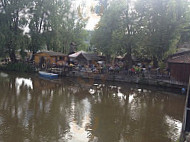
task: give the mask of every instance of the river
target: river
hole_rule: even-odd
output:
[[[110,83],[103,80],[99,82],[92,80],[85,80],[78,78],[74,79],[70,78],[64,78],[56,80],[47,80],[40,78],[36,75],[6,73],[0,72],[0,141],[3,142],[173,142],[177,141],[180,135],[182,124],[183,113],[185,101],[185,96],[182,96],[172,90],[159,88],[157,87],[143,86],[121,83]]]

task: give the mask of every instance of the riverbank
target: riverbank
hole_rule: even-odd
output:
[[[35,72],[35,68],[29,64],[24,62],[20,62],[16,63],[11,63],[4,65],[0,65],[0,70],[5,71],[12,71],[16,72],[29,73],[34,73]]]
[[[181,83],[176,81],[172,79],[157,77],[153,77],[149,75],[127,75],[118,73],[112,74],[108,73],[102,74],[98,74],[90,72],[71,71],[69,71],[64,74],[59,74],[61,78],[62,77],[68,77],[72,78],[85,79],[98,80],[102,82],[108,81],[112,82],[131,83],[143,85],[148,85],[161,87],[168,88],[175,88],[179,89],[183,88],[187,88],[187,84]],[[5,68],[5,67],[0,66],[0,71],[8,71],[28,73],[38,73],[33,69],[35,68],[30,68],[27,66],[26,65],[24,69],[21,68],[25,65],[21,64],[23,65],[18,64],[20,65],[14,65],[14,67],[11,65]]]
[[[187,86],[186,84],[182,83],[169,79],[156,78],[141,76],[134,75],[134,76],[127,75],[121,74],[97,74],[85,72],[71,71],[65,76],[70,77],[83,79],[100,80],[102,82],[108,81],[119,82],[133,83],[143,85],[148,85],[161,87],[176,88],[180,89],[182,88],[186,88]]]

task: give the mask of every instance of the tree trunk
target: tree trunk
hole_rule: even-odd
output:
[[[6,46],[8,50],[8,53],[12,63],[14,63],[18,60],[16,60],[15,50],[11,48],[13,47],[11,47],[12,45],[11,46],[12,42],[11,40]]]
[[[129,68],[131,68],[133,63],[132,62],[132,57],[131,52],[132,54],[131,48],[132,50],[131,45],[132,44],[128,44],[127,50],[126,61]]]
[[[13,63],[17,62],[16,55],[15,56],[15,51],[13,50],[9,52],[9,55],[12,63]]]
[[[158,60],[154,55],[153,60],[153,67],[156,68],[158,67]]]
[[[33,51],[31,60],[29,61],[33,61],[34,59],[34,55],[38,52],[34,51]]]
[[[111,62],[111,58],[110,54],[106,54],[106,62],[109,63]]]

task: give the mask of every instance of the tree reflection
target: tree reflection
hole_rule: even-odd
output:
[[[104,142],[121,142],[125,141],[142,142],[151,142],[170,141],[176,138],[179,134],[178,130],[172,127],[171,126],[171,121],[176,120],[181,121],[184,102],[184,97],[171,95],[152,90],[149,88],[127,85],[110,84],[108,83],[104,84],[98,83],[90,86],[85,82],[83,85],[80,81],[80,85],[74,80],[71,81],[68,79],[53,81],[48,81],[37,77],[33,77],[28,80],[22,77],[22,79],[9,76],[6,80],[0,78],[0,86],[1,90],[0,97],[0,141],[12,141],[16,142],[29,141],[52,141],[76,142],[74,141],[93,142],[97,141]],[[24,81],[28,81],[31,81],[28,86]],[[176,106],[175,110],[172,108]]]
[[[92,118],[99,117],[99,124],[96,130],[93,131],[94,135],[98,136],[101,141],[121,141],[148,142],[155,141],[153,142],[168,141],[172,141],[171,136],[168,136],[169,127],[166,123],[165,116],[169,113],[165,111],[169,109],[169,111],[171,116],[178,119],[181,121],[183,109],[184,98],[179,98],[182,100],[176,103],[176,96],[169,96],[165,94],[163,95],[157,92],[153,93],[149,91],[141,89],[132,89],[131,86],[122,88],[120,87],[107,86],[100,88],[101,92],[99,95],[97,88],[95,88],[95,93],[92,95],[96,96],[95,98],[95,103],[91,106],[93,106],[92,110],[94,113]],[[175,110],[171,109],[170,108],[171,102],[175,106],[181,106],[177,108],[179,109],[178,114],[175,113]],[[179,137],[179,132],[173,132],[174,137]],[[114,95],[119,93],[123,93],[123,97],[121,99],[121,95]],[[95,120],[92,120],[92,122],[95,126]],[[128,101],[132,95],[132,100]],[[103,133],[105,135],[99,135]]]

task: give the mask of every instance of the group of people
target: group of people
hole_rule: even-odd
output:
[[[80,71],[83,72],[90,72],[100,74],[104,73],[113,74],[122,74],[132,76],[140,76],[140,75],[144,76],[149,75],[147,76],[153,75],[153,74],[157,76],[161,76],[162,75],[161,70],[160,68],[152,68],[151,64],[146,64],[140,63],[133,65],[131,66],[133,67],[129,67],[123,64],[119,63],[112,64],[98,63],[94,64],[84,65],[77,63],[79,64],[71,64],[74,70]],[[167,75],[170,75],[170,70],[168,69],[166,69]]]
[[[78,71],[85,72],[101,73],[103,73],[105,72],[105,67],[106,69],[105,65],[95,64],[84,65],[78,64],[74,64],[76,65],[72,64],[73,69]]]
[[[81,72],[85,72],[102,73],[117,74],[121,73],[119,74],[131,75],[131,76],[135,75],[139,75],[141,74],[150,73],[151,71],[151,67],[152,69],[151,65],[149,65],[145,66],[144,64],[140,65],[142,64],[133,65],[130,69],[128,66],[125,66],[121,64],[98,64],[98,63],[96,64],[82,65],[78,63],[79,64],[70,64],[70,66],[72,66],[74,70],[81,71]]]

